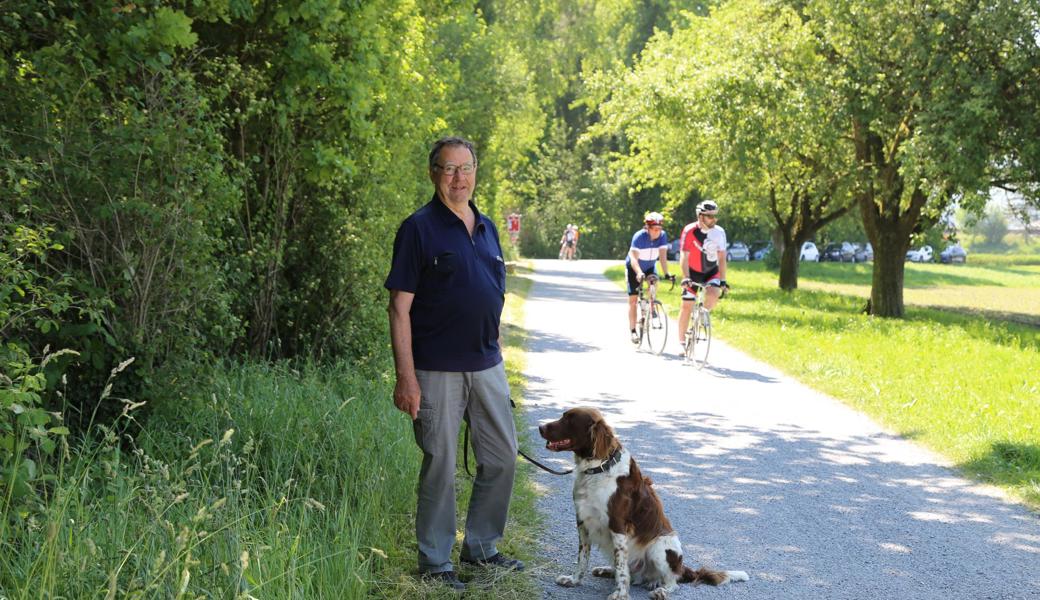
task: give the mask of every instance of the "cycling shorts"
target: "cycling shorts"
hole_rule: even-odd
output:
[[[694,271],[690,271],[690,275],[689,279],[706,287],[721,287],[721,281],[718,269],[713,269],[705,273]],[[686,301],[691,301],[695,299],[694,295],[685,290],[681,297]]]
[[[637,296],[640,288],[640,284],[636,278],[636,273],[630,263],[626,263],[627,281],[628,296]],[[655,269],[651,269],[649,270],[644,270],[644,276],[655,273]]]

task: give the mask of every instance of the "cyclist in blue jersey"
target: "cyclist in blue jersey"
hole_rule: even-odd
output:
[[[655,263],[660,262],[664,278],[669,276],[667,256],[668,238],[663,229],[664,216],[657,212],[650,212],[645,215],[645,226],[633,234],[629,252],[626,259],[627,288],[629,299],[628,321],[633,343],[638,343],[639,339],[636,329],[636,317],[638,296],[641,283],[647,274],[655,274]]]

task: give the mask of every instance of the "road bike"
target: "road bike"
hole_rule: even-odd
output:
[[[579,247],[575,245],[572,252],[570,253],[570,257],[567,257],[566,254],[565,246],[561,246],[561,249],[558,256],[558,260],[579,260],[581,257],[581,251]]]
[[[666,345],[668,329],[668,315],[663,305],[657,298],[657,285],[659,278],[654,274],[648,274],[640,284],[637,304],[638,308],[638,317],[636,325],[636,332],[639,339],[633,343],[637,349],[642,347],[644,340],[648,349],[655,354],[661,355]],[[675,284],[675,275],[666,276],[672,283],[673,289]]]
[[[686,363],[694,363],[698,369],[702,369],[707,363],[711,344],[712,330],[710,311],[705,308],[703,303],[706,285],[690,281],[689,285],[697,289],[695,302],[691,312],[689,324],[685,337],[684,352],[684,359]],[[726,295],[727,287],[723,286],[720,299]]]

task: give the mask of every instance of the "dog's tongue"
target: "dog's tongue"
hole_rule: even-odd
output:
[[[546,448],[552,451],[559,451],[561,447],[566,447],[570,442],[569,438],[564,440],[554,441],[547,441]]]

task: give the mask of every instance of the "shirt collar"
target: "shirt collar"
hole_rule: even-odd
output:
[[[445,225],[450,225],[456,222],[461,222],[461,219],[449,208],[445,204],[434,191],[434,193],[430,202],[434,207],[435,212],[440,216],[440,218]],[[469,206],[474,212],[476,227],[484,228],[483,216],[473,201],[469,200]]]

